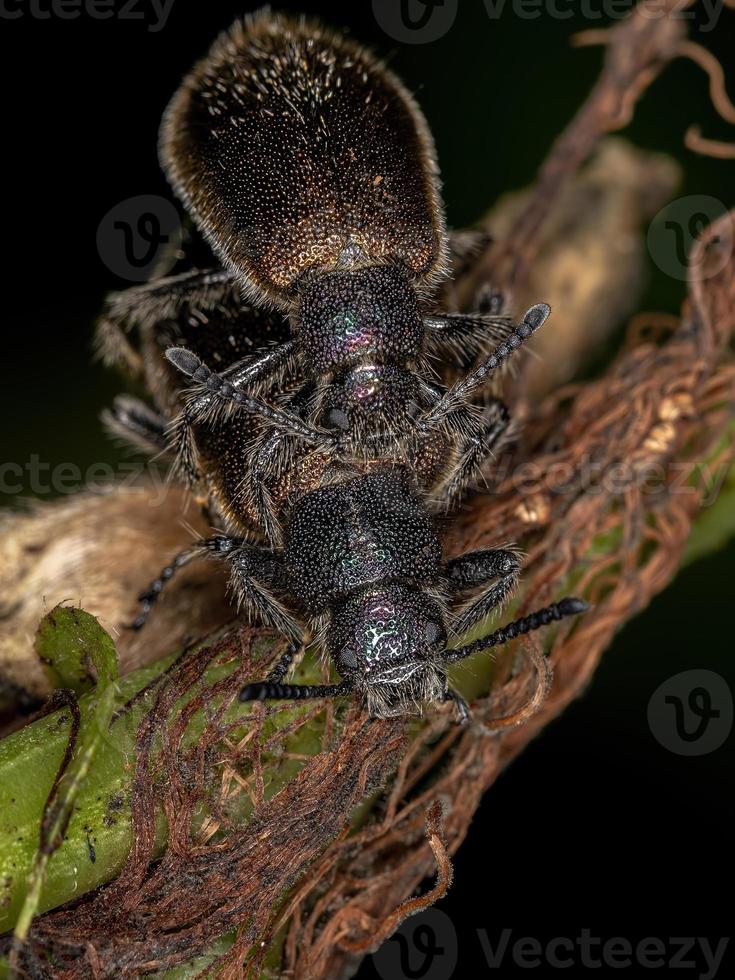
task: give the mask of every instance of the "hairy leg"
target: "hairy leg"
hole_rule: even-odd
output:
[[[228,380],[224,375],[214,372],[194,353],[184,348],[174,347],[166,350],[166,357],[178,370],[190,377],[201,389],[197,394],[213,394],[225,404],[229,403],[261,417],[278,427],[297,436],[311,445],[332,445],[336,439],[327,432],[316,428],[289,412],[252,397]]]
[[[197,542],[190,548],[180,553],[169,563],[140,595],[141,611],[130,627],[139,629],[143,627],[155,603],[160,597],[165,587],[179,570],[198,558],[212,556],[226,560],[231,568],[231,583],[239,606],[245,606],[249,613],[257,613],[264,625],[270,626],[285,634],[291,641],[300,645],[302,641],[302,631],[295,619],[274,595],[272,590],[277,584],[280,568],[280,559],[278,555],[264,549],[248,547],[243,538],[218,535]]]
[[[483,409],[482,425],[475,431],[468,433],[461,441],[455,460],[445,476],[434,498],[433,505],[436,510],[447,512],[457,506],[463,499],[468,489],[482,476],[483,468],[488,462],[506,443],[511,430],[511,419],[505,404],[498,400],[492,400]]]
[[[103,411],[102,420],[109,433],[123,440],[132,447],[152,457],[171,453],[167,431],[167,420],[142,401],[126,394],[115,397],[112,408]]]
[[[543,325],[551,312],[547,304],[538,304],[526,312],[522,320],[494,350],[477,367],[446,390],[441,399],[430,408],[418,419],[417,424],[423,428],[430,428],[444,424],[453,413],[466,409],[473,396],[512,355]]]
[[[461,600],[462,594],[482,588],[482,593],[461,609],[452,630],[459,635],[466,632],[484,618],[510,595],[517,582],[520,565],[519,556],[509,549],[486,549],[468,553],[448,562],[444,572],[450,591],[456,598]]]
[[[143,368],[141,355],[130,342],[130,335],[136,326],[150,326],[165,321],[175,320],[186,311],[187,316],[193,306],[199,316],[206,316],[208,311],[220,311],[226,307],[236,308],[241,304],[239,288],[232,274],[225,270],[212,269],[203,271],[195,270],[180,275],[163,277],[142,285],[108,295],[103,312],[97,324],[96,345],[98,356],[109,366],[126,366],[135,375]]]

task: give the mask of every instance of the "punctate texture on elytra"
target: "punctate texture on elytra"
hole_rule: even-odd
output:
[[[168,108],[162,131],[161,158],[167,175],[225,264],[275,301],[284,298],[307,271],[334,266],[348,249],[372,263],[399,263],[417,280],[443,270],[445,245],[432,137],[419,111],[403,84],[367,51],[351,41],[308,21],[260,15],[240,22],[220,38],[184,82]]]

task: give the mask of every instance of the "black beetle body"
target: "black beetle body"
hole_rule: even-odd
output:
[[[239,601],[253,614],[291,638],[289,654],[266,681],[245,688],[242,699],[315,697],[356,692],[372,714],[382,716],[420,710],[422,703],[453,699],[463,718],[467,707],[447,686],[446,665],[483,648],[482,643],[448,650],[448,638],[460,635],[498,606],[510,593],[518,575],[518,555],[509,549],[485,549],[445,561],[439,535],[428,504],[436,485],[429,468],[419,470],[389,459],[375,459],[365,464],[336,463],[328,452],[297,442],[281,466],[271,467],[258,484],[270,500],[283,531],[283,545],[276,550],[264,546],[257,508],[243,491],[243,469],[252,463],[252,448],[264,423],[254,414],[241,412],[222,415],[194,428],[205,479],[205,498],[214,520],[225,522],[228,532],[199,542],[173,560],[141,596],[142,612],[135,625],[141,627],[159,595],[178,569],[199,555],[215,555],[230,564],[232,586]],[[203,320],[194,304],[167,308],[168,317],[151,321],[140,333],[149,384],[163,416],[175,414],[187,400],[180,376],[163,356],[171,340],[185,340],[191,353],[207,354],[221,364],[225,375],[241,363],[242,347],[222,329],[228,318],[224,293],[221,315]],[[305,636],[302,619],[333,662],[342,679],[336,686],[306,687],[280,684],[280,679]],[[565,600],[494,633],[484,645],[490,646],[585,608],[578,600]],[[110,421],[152,433],[155,417],[145,408],[124,397]],[[263,343],[280,329],[261,311],[250,311],[252,343]],[[289,407],[303,395],[303,385],[295,382]],[[166,428],[165,417],[157,422],[161,437]]]
[[[449,650],[447,641],[480,621],[509,595],[518,575],[519,557],[509,549],[487,549],[444,561],[432,512],[460,500],[470,477],[507,435],[508,413],[497,400],[470,410],[473,397],[548,317],[548,306],[534,306],[514,328],[505,318],[437,314],[426,309],[448,268],[448,249],[432,140],[418,108],[399,81],[362,48],[314,24],[262,13],[233,26],[185,80],[165,114],[160,147],[163,169],[225,269],[187,273],[114,296],[101,329],[107,356],[123,357],[144,372],[161,416],[125,398],[110,421],[153,449],[166,445],[166,428],[174,420],[180,462],[225,533],[203,540],[173,560],[142,595],[138,628],[175,571],[198,555],[211,554],[227,560],[238,601],[291,639],[290,653],[268,679],[243,690],[242,699],[313,697],[357,692],[371,713],[383,716],[412,710],[426,701],[453,699],[465,718],[467,706],[447,687],[446,664],[584,608],[580,600],[566,599],[504,628],[478,644]],[[304,687],[279,683],[307,631],[322,644],[343,679],[336,685]],[[430,377],[426,357],[459,346],[483,355],[474,369],[445,388]],[[135,324],[141,337],[137,351],[126,336]],[[195,384],[182,388],[181,373]]]
[[[297,340],[311,371],[339,387],[328,423],[364,433],[370,410],[383,407],[385,386],[381,364],[392,363],[406,371],[422,356],[424,329],[418,303],[448,272],[448,250],[433,140],[418,106],[399,80],[362,47],[311,22],[262,13],[238,23],[216,43],[184,81],[165,114],[160,138],[160,159],[171,184],[215,252],[252,301],[274,303],[290,317]],[[420,405],[420,392],[405,383],[399,416],[412,399]],[[371,385],[356,384],[354,373],[372,368]],[[388,416],[393,432],[400,426],[400,417]]]
[[[440,441],[445,464],[460,455],[465,464],[446,500],[447,508],[457,501],[496,441],[503,408],[496,401],[472,406],[474,396],[521,343],[544,321],[548,308],[539,306],[525,318],[523,335],[502,315],[443,314],[431,309],[432,297],[449,270],[449,254],[433,141],[419,108],[400,81],[362,47],[307,20],[293,20],[265,11],[236,23],[184,80],[165,114],[159,152],[167,177],[225,269],[175,277],[111,297],[101,333],[110,360],[124,347],[130,326],[151,323],[161,305],[161,290],[169,291],[171,305],[196,305],[203,320],[220,318],[221,295],[229,289],[230,331],[258,336],[259,311],[273,310],[288,320],[288,334],[227,376],[206,355],[192,358],[184,337],[181,352],[170,351],[171,362],[198,382],[201,398],[192,400],[179,426],[181,466],[194,483],[202,475],[188,428],[211,421],[224,402],[265,419],[251,472],[263,473],[271,458],[274,429],[347,458],[412,460],[436,453]],[[433,378],[428,359],[439,356],[462,369],[481,354],[486,360],[447,389]],[[284,408],[279,389],[297,382],[305,386],[299,411]],[[259,515],[274,545],[282,543],[273,511]],[[219,285],[214,290],[201,285],[206,277]]]

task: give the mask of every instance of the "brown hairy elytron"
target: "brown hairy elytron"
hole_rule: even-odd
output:
[[[397,264],[419,288],[447,271],[447,242],[441,206],[433,140],[421,113],[403,84],[365,49],[311,22],[290,20],[264,13],[238,23],[218,40],[182,84],[164,116],[160,147],[162,164],[174,188],[206,236],[216,254],[256,296],[287,307],[309,271],[379,264]]]

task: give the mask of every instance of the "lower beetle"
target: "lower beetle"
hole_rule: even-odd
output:
[[[242,390],[225,382],[207,390],[222,410],[192,429],[202,473],[202,500],[227,531],[199,541],[168,564],[140,597],[142,609],[134,625],[140,629],[165,585],[180,568],[199,556],[214,556],[228,562],[237,603],[290,638],[289,650],[265,681],[246,686],[241,699],[304,699],[357,693],[371,714],[381,717],[415,711],[425,702],[453,700],[462,719],[467,717],[467,705],[447,686],[447,665],[587,608],[582,600],[569,597],[503,627],[484,639],[452,649],[448,644],[482,620],[510,595],[519,574],[519,556],[509,548],[483,549],[444,561],[434,511],[448,493],[457,496],[457,473],[467,464],[440,444],[422,460],[345,458],[323,446],[312,447],[283,429],[271,434],[271,463],[258,481],[244,480],[264,420],[246,410],[238,412]],[[165,445],[167,419],[184,412],[189,397],[202,398],[201,388],[212,374],[203,358],[214,360],[224,380],[231,369],[248,372],[241,344],[267,343],[277,326],[262,311],[238,309],[238,316],[251,315],[250,330],[233,334],[225,330],[228,306],[223,302],[218,316],[200,317],[195,302],[167,308],[165,316],[151,319],[142,329],[141,348],[160,416],[126,398],[119,402],[109,420],[152,446]],[[335,685],[294,686],[281,683],[308,630],[331,658],[342,680]],[[491,366],[507,358],[546,317],[549,308],[534,307],[485,363]],[[261,509],[252,498],[253,485],[268,498],[283,530],[283,545],[273,550],[256,518]],[[291,378],[291,387],[278,393],[284,407],[293,415],[308,411],[308,389],[299,378]],[[508,427],[508,414],[495,401],[485,409],[496,421],[492,443],[482,445],[483,455],[501,446]],[[192,395],[180,372],[198,383]],[[451,406],[453,388],[449,388],[441,400]]]

